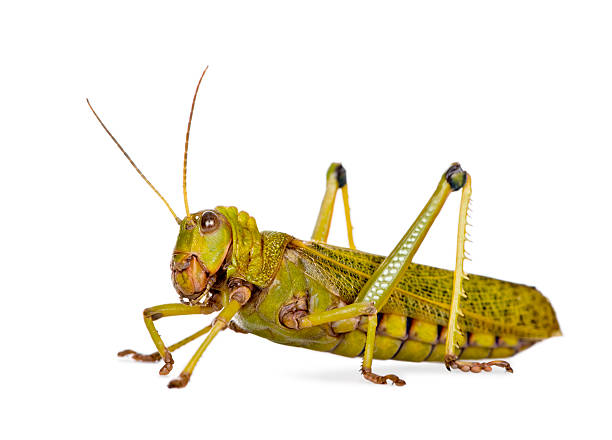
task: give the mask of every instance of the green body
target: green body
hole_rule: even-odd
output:
[[[236,208],[217,208],[230,222],[235,237],[229,272],[257,286],[252,297],[239,311],[234,319],[242,329],[275,342],[352,357],[362,354],[365,344],[367,319],[363,318],[302,329],[292,329],[283,325],[280,319],[280,310],[304,296],[310,314],[351,304],[383,259],[379,256],[316,242],[303,242],[283,233],[267,232],[259,234],[254,221],[246,228],[248,214],[238,214]],[[535,288],[471,274],[464,284],[468,297],[463,306],[465,316],[458,321],[467,334],[461,344],[461,358],[470,359],[510,356],[538,341],[560,333],[554,311],[546,298]],[[446,327],[449,317],[453,272],[413,263],[394,290],[388,302],[379,313],[374,358],[412,361],[443,361]],[[243,217],[242,223],[237,221],[239,215]],[[249,241],[239,240],[248,235]]]
[[[190,127],[197,94],[205,69],[196,87],[187,128],[183,166],[183,194],[186,217],[179,218],[165,199],[142,173],[88,103],[96,118],[134,168],[164,203],[180,227],[171,262],[172,281],[182,304],[164,304],[145,309],[143,313],[145,324],[157,349],[156,353],[146,355],[127,349],[118,354],[143,361],[165,361],[159,373],[165,375],[171,371],[174,363],[171,352],[204,334],[208,334],[178,378],[167,384],[172,388],[186,386],[201,355],[218,333],[227,327],[261,336],[274,342],[342,355],[363,357],[361,372],[365,379],[378,384],[391,382],[402,387],[406,383],[395,375],[380,376],[372,372],[372,358],[414,361],[443,361],[448,369],[457,368],[465,372],[490,371],[494,365],[512,372],[509,362],[497,360],[485,363],[456,361],[458,357],[473,359],[510,356],[538,341],[561,333],[552,306],[535,288],[476,275],[467,277],[464,270],[467,217],[471,193],[471,177],[455,162],[442,175],[433,194],[413,223],[387,257],[372,255],[355,249],[349,211],[346,171],[340,163],[331,163],[326,176],[326,189],[311,241],[301,241],[281,232],[259,232],[254,218],[232,206],[190,213],[187,197],[187,159]],[[414,256],[451,192],[461,190],[455,270],[450,271],[411,263]],[[212,313],[220,311],[212,324],[174,344],[167,347],[156,329],[154,320],[169,316]],[[342,192],[350,250],[326,244],[337,191]]]

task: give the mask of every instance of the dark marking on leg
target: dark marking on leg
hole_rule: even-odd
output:
[[[338,165],[335,171],[338,184],[338,188],[340,188],[344,187],[347,183],[346,171],[342,164],[338,164]]]
[[[465,184],[467,180],[467,174],[461,167],[459,163],[453,163],[445,173],[446,179],[451,187],[452,191],[456,191],[462,188]]]

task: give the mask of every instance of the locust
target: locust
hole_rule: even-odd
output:
[[[354,243],[348,197],[346,170],[340,163],[332,163],[326,174],[326,189],[311,238],[306,242],[283,232],[260,231],[254,217],[229,205],[191,213],[187,197],[187,162],[190,131],[197,95],[207,69],[199,77],[191,105],[185,141],[182,180],[185,216],[178,217],[165,199],[140,170],[102,121],[88,99],[87,103],[100,124],[139,174],[164,203],[177,223],[179,230],[170,265],[172,282],[180,301],[147,308],[143,311],[145,325],[157,350],[149,355],[126,349],[117,354],[146,362],[164,362],[158,374],[168,375],[173,368],[173,351],[202,336],[207,335],[179,376],[167,383],[169,388],[181,388],[187,385],[200,358],[220,331],[228,328],[240,333],[250,333],[277,343],[362,359],[361,374],[368,381],[379,384],[405,385],[405,381],[393,374],[379,375],[372,371],[373,359],[443,363],[447,368],[476,373],[498,367],[514,372],[505,360],[483,360],[510,357],[544,339],[562,334],[551,302],[534,287],[465,273],[468,214],[471,198],[471,175],[454,162],[442,175],[432,195],[403,237],[386,257],[357,250]],[[413,258],[450,194],[461,191],[455,264],[454,271],[413,263]],[[155,326],[157,320],[171,316],[218,313],[210,324],[191,335],[169,346],[161,338]],[[327,244],[336,196],[340,190],[342,195],[349,248]]]

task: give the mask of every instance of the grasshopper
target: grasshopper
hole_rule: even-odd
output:
[[[443,362],[446,368],[469,372],[491,371],[494,366],[513,372],[509,363],[500,359],[479,363],[474,360],[509,357],[541,340],[562,334],[554,310],[548,300],[533,287],[476,275],[467,275],[464,270],[467,217],[471,194],[471,177],[455,162],[444,172],[433,194],[412,225],[388,256],[384,257],[357,250],[354,244],[348,199],[346,171],[340,163],[333,163],[327,171],[325,192],[310,242],[279,232],[260,232],[253,216],[234,207],[219,206],[214,209],[190,212],[187,196],[187,161],[190,129],[197,95],[207,67],[198,81],[191,106],[186,135],[182,176],[185,217],[179,219],[166,200],[144,175],[98,116],[88,99],[88,105],[100,124],[139,174],[161,199],[180,227],[170,264],[173,285],[181,301],[147,308],[143,311],[144,321],[157,350],[149,355],[125,349],[117,354],[146,362],[164,361],[159,374],[168,375],[173,367],[172,351],[206,334],[204,340],[179,376],[168,383],[169,388],[185,387],[203,353],[220,331],[229,328],[237,332],[255,334],[277,343],[352,357],[362,357],[361,375],[375,384],[392,383],[401,387],[405,382],[394,374],[382,376],[372,372],[372,359],[391,359],[416,362],[426,361]],[[453,271],[412,263],[414,256],[451,192],[461,190],[455,267]],[[211,324],[168,347],[155,329],[155,320],[170,316],[215,313],[219,312]],[[327,243],[337,191],[342,193],[349,248],[333,246]]]

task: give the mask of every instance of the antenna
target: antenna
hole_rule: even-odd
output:
[[[187,218],[191,218],[188,204],[187,193],[187,169],[188,147],[190,131],[191,124],[195,105],[196,99],[200,85],[205,74],[209,66],[206,66],[198,82],[194,95],[191,107],[186,136],[184,156],[183,177],[183,189],[184,201],[186,213]]]
[[[112,134],[102,121],[93,108],[89,100],[90,99],[86,99],[88,105],[96,118],[101,125],[117,146],[125,156],[138,173],[158,196],[159,196],[180,226],[181,221],[176,215],[166,200],[147,178],[144,175],[136,165],[127,153]],[[186,152],[185,154],[185,161],[186,159]]]

